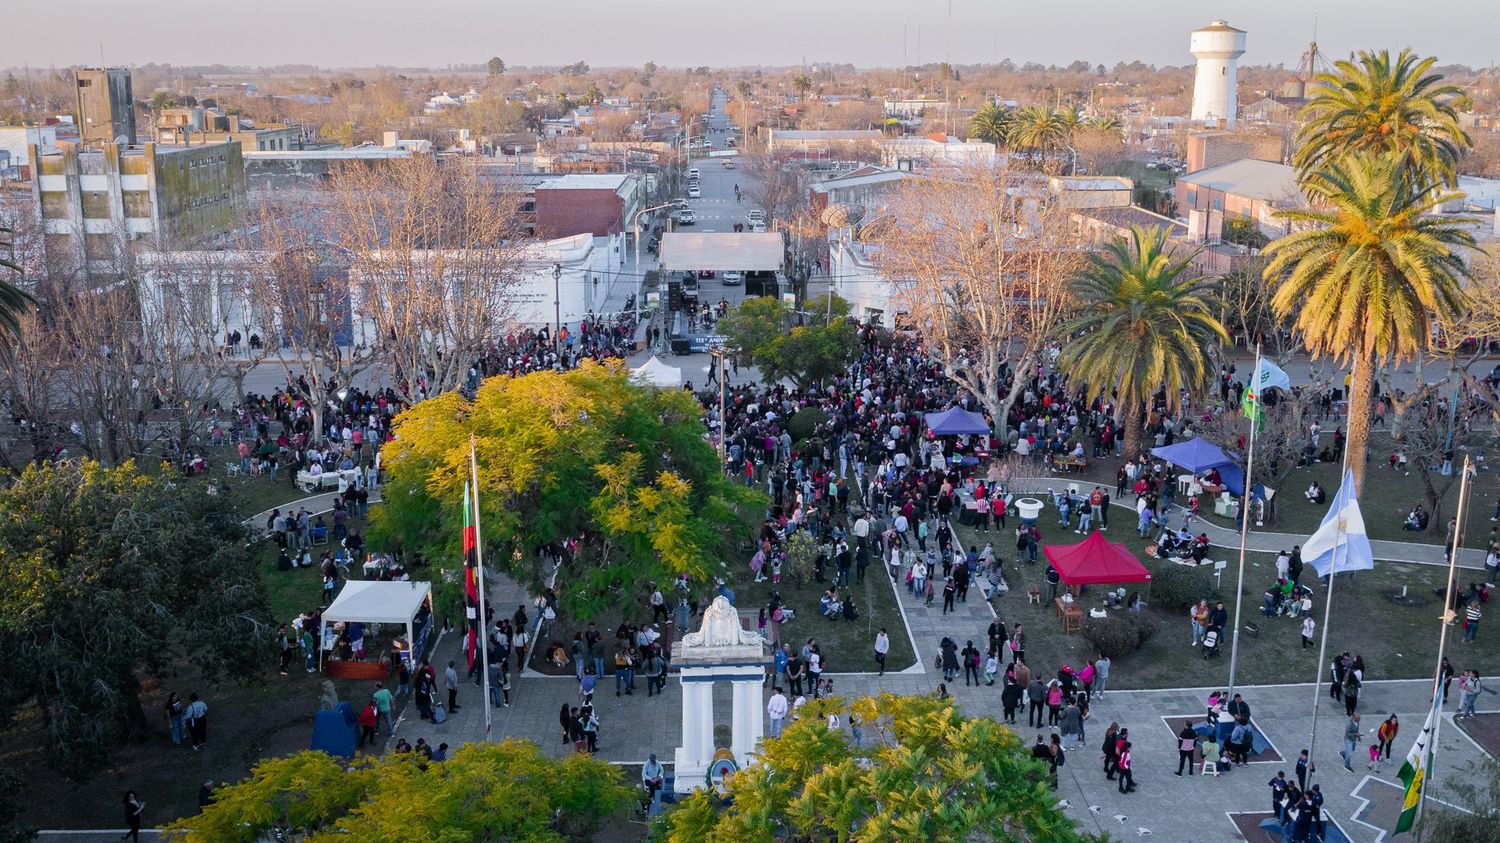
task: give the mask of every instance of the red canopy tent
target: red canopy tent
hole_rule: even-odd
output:
[[[1057,571],[1063,582],[1071,586],[1141,582],[1151,582],[1151,574],[1123,544],[1111,542],[1096,531],[1077,545],[1048,545],[1043,548],[1046,558]]]

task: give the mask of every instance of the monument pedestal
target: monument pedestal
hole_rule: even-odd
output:
[[[717,597],[704,614],[703,624],[699,632],[687,634],[673,646],[673,663],[679,667],[683,691],[683,742],[675,751],[674,790],[681,795],[710,784],[710,768],[715,766],[713,685],[719,680],[732,683],[731,748],[735,763],[741,770],[753,760],[756,748],[764,733],[764,717],[761,690],[766,668],[763,639],[756,633],[742,630],[737,613],[724,597]]]

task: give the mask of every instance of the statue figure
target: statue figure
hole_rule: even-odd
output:
[[[319,708],[320,711],[333,711],[337,709],[339,704],[338,696],[333,681],[328,678],[322,681]]]
[[[685,634],[682,639],[683,648],[754,646],[761,646],[765,641],[757,632],[743,629],[738,613],[725,597],[717,596],[703,614],[702,624],[698,632]]]

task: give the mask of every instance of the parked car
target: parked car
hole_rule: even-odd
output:
[[[696,215],[694,211],[690,209],[682,209],[674,212],[673,217],[679,225],[692,225],[696,223]]]
[[[688,193],[689,198],[701,198],[701,190],[696,184],[689,186]]]
[[[697,180],[700,176],[700,170],[697,168],[691,168],[688,172],[688,178],[691,180]]]
[[[721,279],[723,284],[727,286],[737,286],[743,283],[743,273],[736,271],[728,271],[723,274]]]
[[[765,214],[763,210],[759,209],[753,209],[747,212],[747,221],[753,224],[763,224],[765,220]]]
[[[697,277],[701,279],[711,279],[715,277],[716,271],[706,269],[697,271]]]

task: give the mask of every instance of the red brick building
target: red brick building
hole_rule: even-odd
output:
[[[536,236],[545,239],[561,238],[582,234],[605,237],[632,229],[634,213],[641,207],[641,181],[638,176],[626,174],[567,174],[547,181],[537,186],[534,191]]]

